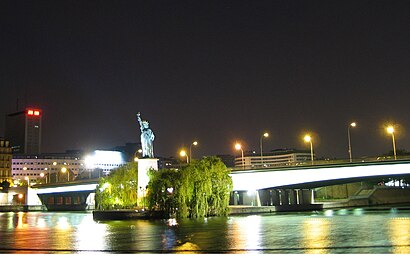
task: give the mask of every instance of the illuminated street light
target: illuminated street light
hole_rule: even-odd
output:
[[[188,165],[189,162],[189,158],[185,150],[181,150],[180,152],[180,156],[182,157],[186,157],[186,161]]]
[[[304,140],[305,142],[309,142],[310,143],[311,157],[311,161],[312,165],[314,164],[313,149],[312,137],[311,136],[307,134],[306,136],[305,134]]]
[[[195,140],[190,146],[189,162],[193,161],[192,160],[192,145],[197,146],[198,144],[197,140],[196,142]]]
[[[262,143],[264,136],[265,138],[269,137],[269,133],[265,132],[260,138],[260,147],[261,163],[262,168],[263,166],[263,150]]]
[[[237,150],[241,150],[242,158],[242,166],[244,170],[245,168],[244,155],[243,150],[241,144],[237,143],[235,145],[235,149]]]
[[[348,129],[348,150],[350,162],[352,162],[352,153],[351,142],[350,131],[350,127],[356,127],[356,123],[355,122],[351,122],[353,123],[349,124]]]
[[[139,155],[140,157],[142,153],[142,149],[138,149],[134,154],[134,161],[137,162],[138,162],[139,158]]]
[[[61,170],[62,173],[67,173],[67,178],[68,180],[66,181],[69,181],[69,172],[67,168],[66,167],[62,167]]]
[[[393,150],[394,154],[394,159],[397,160],[396,149],[396,145],[394,133],[395,132],[394,127],[390,125],[390,126],[387,127],[386,130],[388,133],[392,135]]]
[[[30,180],[28,176],[25,176],[24,178],[27,182],[28,187],[30,187]]]

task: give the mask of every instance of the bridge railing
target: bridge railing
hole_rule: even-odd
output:
[[[269,164],[270,163],[264,161],[263,166],[260,164],[245,164],[245,166],[238,166],[231,168],[234,171],[253,170],[274,169],[294,167],[309,167],[329,165],[352,164],[357,164],[379,162],[393,162],[397,161],[410,160],[410,156],[398,156],[396,161],[393,156],[379,156],[377,157],[365,157],[353,159],[351,163],[349,159],[326,159],[314,160],[313,165],[311,160],[283,163],[277,164],[273,163]]]

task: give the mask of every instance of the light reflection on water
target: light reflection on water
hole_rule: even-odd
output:
[[[303,225],[303,230],[302,234],[304,237],[302,244],[302,246],[306,248],[306,253],[313,254],[320,254],[329,252],[326,248],[332,244],[329,239],[330,229],[330,222],[328,219],[320,218],[312,218],[304,220]]]
[[[379,211],[367,212],[362,209],[345,209],[312,213],[279,214],[223,217],[192,220],[158,220],[152,221],[142,220],[95,222],[91,213],[38,212],[0,213],[0,252],[7,253],[67,253],[90,252],[143,253],[277,253],[281,254],[292,253],[301,254],[346,253],[410,253],[410,211]]]

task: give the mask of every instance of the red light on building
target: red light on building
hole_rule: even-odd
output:
[[[40,110],[36,109],[28,109],[27,111],[27,115],[32,116],[40,116],[41,112]]]

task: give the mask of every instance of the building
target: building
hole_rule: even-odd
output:
[[[31,154],[32,155],[14,154],[12,161],[12,177],[15,185],[25,184],[32,186],[41,183],[54,183],[72,181],[78,178],[84,179],[93,178],[98,178],[107,175],[113,170],[125,164],[122,153],[117,151],[97,150],[85,156],[81,151],[76,152],[74,151],[63,153]]]
[[[73,180],[86,169],[84,162],[79,156],[66,153],[50,153],[48,154],[27,155],[19,154],[14,154],[12,161],[12,177],[15,185],[27,184],[31,186],[40,183],[48,183],[63,182]]]
[[[37,154],[41,153],[41,139],[42,129],[41,131],[42,111],[39,109],[34,109],[28,108],[26,110],[6,115],[5,137],[10,143],[12,148],[12,152],[18,154]]]
[[[4,181],[11,181],[12,179],[12,150],[9,141],[2,138],[0,138],[0,184]]]
[[[242,160],[242,156],[235,157],[235,167],[238,168],[252,169],[255,168],[280,167],[287,166],[293,166],[307,164],[311,159],[311,155],[309,151],[302,150],[288,149],[278,149],[267,153],[263,153],[261,157],[260,153],[252,152],[245,152]]]

